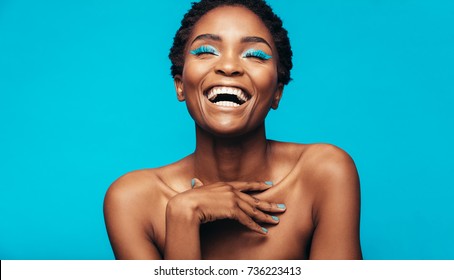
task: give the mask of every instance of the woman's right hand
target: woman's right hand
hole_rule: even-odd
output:
[[[194,188],[174,196],[169,202],[167,214],[174,217],[182,215],[187,217],[189,213],[193,214],[193,221],[199,225],[200,224],[222,219],[229,219],[236,220],[248,228],[261,234],[267,234],[267,229],[259,225],[259,223],[277,224],[280,220],[272,213],[283,213],[285,210],[285,205],[272,202],[264,201],[244,192],[259,192],[264,191],[272,187],[264,182],[221,182],[205,185],[198,179],[193,179]],[[166,218],[172,219],[171,216]]]

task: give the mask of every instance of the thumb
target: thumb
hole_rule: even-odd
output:
[[[194,190],[194,188],[198,188],[203,186],[203,183],[197,178],[192,178],[191,182],[191,186]]]

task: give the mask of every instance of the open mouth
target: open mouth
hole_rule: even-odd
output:
[[[236,87],[216,86],[207,91],[206,96],[210,102],[218,106],[231,107],[238,107],[246,102],[250,99],[250,95],[246,92],[241,89]]]

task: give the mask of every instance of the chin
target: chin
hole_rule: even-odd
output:
[[[254,127],[250,127],[247,123],[238,123],[228,121],[230,122],[220,122],[208,124],[202,125],[204,126],[199,126],[202,130],[209,134],[213,135],[220,138],[232,138],[244,136],[253,133],[257,132],[260,125]]]
[[[230,126],[218,125],[215,127],[203,128],[204,131],[217,137],[223,138],[227,138],[238,137],[247,133],[247,129],[245,127],[241,128]]]

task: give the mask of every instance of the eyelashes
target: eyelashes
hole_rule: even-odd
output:
[[[213,47],[209,45],[203,45],[195,49],[190,51],[191,54],[196,55],[206,54],[210,54],[214,55],[219,56],[219,52]]]
[[[272,58],[272,56],[261,50],[252,48],[247,50],[242,54],[243,59],[244,58],[256,58],[260,60],[268,60]],[[199,56],[204,54],[208,54],[218,56],[220,55],[220,52],[214,47],[210,45],[203,45],[199,47],[190,51],[191,54],[194,55]]]
[[[268,54],[261,50],[254,49],[250,49],[244,52],[242,57],[247,58],[245,57],[250,57],[257,58],[263,60],[268,60],[273,57],[272,56]]]

